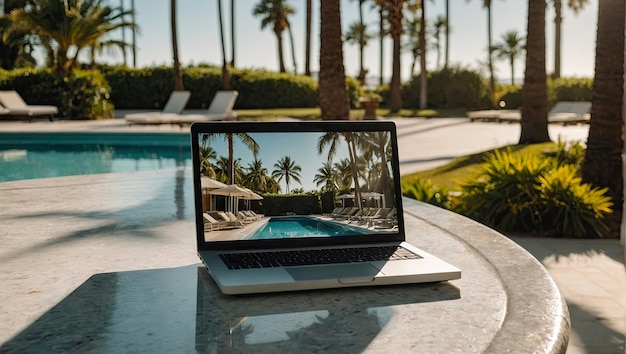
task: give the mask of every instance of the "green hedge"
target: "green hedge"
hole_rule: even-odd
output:
[[[233,69],[230,74],[232,88],[238,91],[239,95],[235,105],[235,109],[296,108],[316,107],[318,103],[318,90],[317,81],[307,76],[251,70],[243,70]],[[103,68],[104,73],[112,88],[111,97],[117,108],[128,108],[157,109],[162,107],[173,88],[173,77],[171,67],[162,67],[134,69],[124,67],[113,67]],[[186,108],[193,109],[207,108],[216,92],[221,89],[221,69],[216,67],[189,67],[183,69],[183,82],[184,88],[192,93]]]
[[[428,76],[428,108],[464,108],[472,110],[491,105],[489,99],[487,92],[487,87],[483,80],[478,73],[462,68],[451,68],[438,71],[430,72]],[[419,108],[420,86],[420,76],[414,76],[411,81],[404,84],[402,90],[403,107],[415,109]]]
[[[548,106],[551,107],[559,101],[591,101],[592,97],[592,93],[593,79],[589,78],[559,78],[557,79],[551,79],[547,81]],[[501,100],[506,102],[506,108],[513,109],[520,108],[523,102],[522,97],[523,85],[503,85],[498,87],[497,100]]]
[[[59,109],[59,116],[72,119],[94,119],[109,118],[113,116],[113,106],[110,102],[110,88],[102,73],[95,71],[75,71],[72,76],[66,77],[47,69],[32,69],[28,68],[9,71],[0,70],[0,89],[7,90],[16,90],[28,104],[56,105]]]

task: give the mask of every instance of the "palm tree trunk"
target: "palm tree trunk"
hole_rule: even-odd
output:
[[[444,68],[448,68],[449,59],[450,35],[449,25],[450,23],[450,0],[445,0],[445,5],[446,23],[445,34],[446,40],[445,51],[445,55]]]
[[[230,90],[231,88],[230,83],[230,79],[227,61],[226,56],[225,39],[224,38],[223,23],[222,0],[217,0],[218,14],[218,20],[220,39],[222,55],[222,66],[221,70],[222,90]]]
[[[379,5],[379,20],[380,18],[379,26],[380,24],[379,31],[379,60],[380,64],[379,73],[379,84],[381,87],[384,83],[383,75],[384,59],[384,39],[385,35],[384,22],[384,12],[382,6],[383,5]]]
[[[320,38],[320,61],[319,84],[319,98],[322,116],[322,119],[329,120],[345,120],[349,119],[349,107],[348,95],[346,89],[345,71],[343,61],[341,21],[339,0],[325,0],[320,2],[320,15],[321,19]]]
[[[546,80],[545,57],[545,15],[546,5],[545,0],[529,0],[528,8],[526,65],[523,92],[523,102],[521,110],[522,115],[521,124],[520,144],[528,144],[546,142],[550,141],[547,125],[547,95]]]
[[[559,78],[561,75],[561,36],[562,14],[562,0],[553,0],[554,7],[555,13],[554,21],[555,25],[554,50],[554,71],[551,76],[554,78]]]
[[[133,63],[133,67],[136,68],[137,67],[136,48],[136,33],[137,31],[136,26],[133,26],[132,31],[132,47]],[[134,24],[136,24],[135,11],[135,0],[131,0],[132,18],[133,25]]]
[[[127,63],[127,59],[126,40],[126,31],[124,27],[121,28],[122,43],[124,44],[122,47],[123,61],[123,63],[126,67]],[[123,14],[124,11],[124,0],[120,0],[120,9]],[[125,20],[125,16],[122,16],[121,21],[122,22],[126,21]],[[94,64],[95,54],[92,60],[92,65],[96,64],[95,63]]]
[[[613,236],[618,236],[623,206],[623,172],[622,167],[623,131],[624,57],[625,4],[623,0],[600,0],[598,7],[598,18],[595,75],[593,85],[591,118],[586,152],[581,169],[583,180],[597,186],[610,188],[608,193],[613,200],[615,213],[608,218],[607,223]]]
[[[171,0],[171,32],[172,36],[173,58],[174,87],[174,90],[179,91],[184,90],[180,65],[179,58],[177,36],[176,11],[176,0]]]
[[[427,98],[428,96],[428,83],[426,63],[427,48],[426,43],[426,24],[425,7],[426,1],[421,1],[421,9],[420,32],[419,36],[420,54],[420,109],[426,109],[428,102]]]
[[[279,70],[282,74],[286,72],[284,61],[284,51],[282,33],[283,32],[275,30],[274,32],[277,38],[277,43],[279,66]]]
[[[287,21],[287,28],[290,41],[290,45],[291,49],[293,66],[293,71],[294,75],[297,74],[297,70],[296,53],[295,49],[294,38],[291,23]]]
[[[310,66],[311,50],[311,43],[312,21],[312,0],[306,0],[306,29],[305,48],[306,46],[305,53],[305,75],[311,76]]]
[[[401,48],[401,37],[403,30],[403,15],[402,10],[403,4],[403,0],[393,0],[389,5],[389,13],[390,31],[393,42],[392,63],[392,76],[390,84],[390,113],[397,113],[400,109],[402,105],[401,92],[400,72],[401,66],[400,60]]]
[[[231,56],[230,67],[234,68],[235,66],[236,48],[235,41],[236,43],[235,34],[235,0],[231,0]]]
[[[489,79],[490,97],[492,101],[495,101],[495,82],[493,65],[492,44],[492,7],[490,1],[487,7],[488,40],[488,61]],[[531,2],[535,0],[529,0]]]

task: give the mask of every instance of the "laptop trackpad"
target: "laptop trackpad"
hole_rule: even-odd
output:
[[[379,270],[368,263],[359,263],[357,264],[348,264],[332,265],[314,266],[292,267],[285,268],[292,277],[297,281],[306,281],[326,279],[361,279],[371,281],[378,274]]]

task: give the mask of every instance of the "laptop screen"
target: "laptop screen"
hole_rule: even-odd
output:
[[[355,242],[374,242],[404,240],[401,205],[395,125],[391,122],[317,122],[214,122],[193,124],[191,132],[198,241],[199,249],[309,245],[349,244]]]

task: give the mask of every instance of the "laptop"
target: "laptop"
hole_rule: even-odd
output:
[[[460,269],[406,242],[401,193],[396,127],[392,121],[292,121],[288,122],[198,122],[191,125],[191,137],[197,247],[198,255],[223,294],[242,294],[447,281],[462,277]]]

